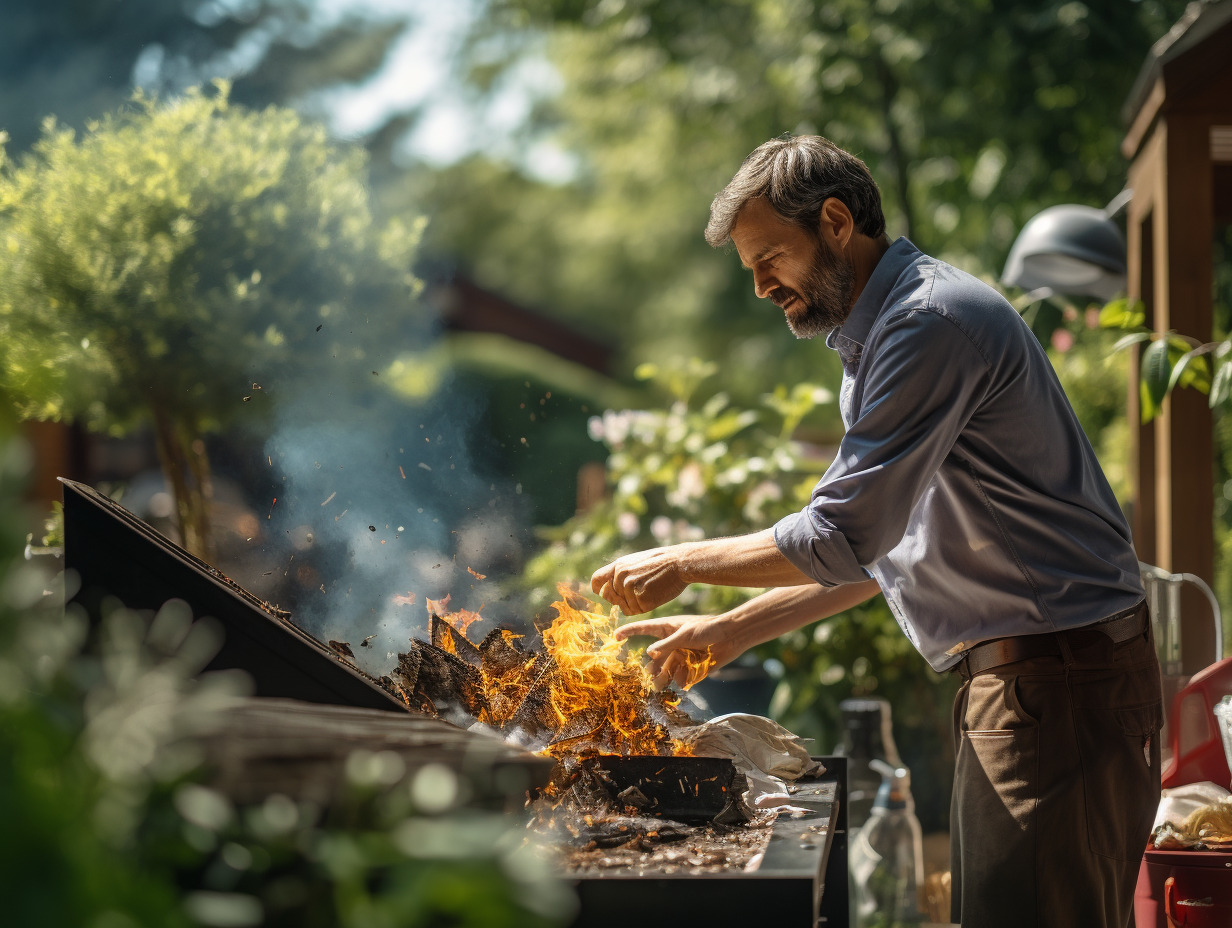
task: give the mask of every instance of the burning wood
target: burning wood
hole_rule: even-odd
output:
[[[677,708],[678,696],[655,692],[645,668],[637,658],[625,652],[614,635],[615,619],[596,611],[595,603],[561,586],[556,619],[542,633],[542,648],[529,648],[525,637],[508,628],[495,628],[475,644],[465,633],[481,616],[466,609],[447,613],[448,597],[430,601],[429,642],[413,640],[395,669],[380,682],[412,708],[454,718],[460,709],[472,722],[481,722],[528,746],[558,757],[586,754],[651,755],[686,754],[688,750],[674,733],[695,723]],[[704,667],[707,655],[698,661]]]
[[[330,639],[327,643],[330,648],[341,657],[349,661],[354,664],[355,656],[348,642],[339,641]]]
[[[434,714],[467,728],[478,723],[500,732],[506,739],[558,759],[552,781],[532,802],[532,828],[554,844],[552,834],[562,821],[582,859],[594,848],[604,852],[583,866],[607,866],[615,846],[642,853],[674,840],[671,828],[646,828],[640,823],[674,821],[717,830],[687,854],[690,865],[743,866],[744,857],[728,853],[746,845],[726,839],[723,829],[761,818],[745,802],[749,782],[729,756],[695,757],[692,745],[704,728],[679,709],[679,696],[656,691],[640,656],[628,653],[615,637],[616,621],[585,597],[561,585],[555,620],[541,632],[539,643],[507,627],[496,627],[476,641],[466,634],[480,617],[469,611],[445,612],[449,597],[429,601],[429,641],[412,640],[410,650],[398,656],[398,666],[380,682],[413,710]],[[709,652],[689,656],[688,685],[702,678],[715,663]],[[760,845],[750,840],[747,857],[755,856]]]

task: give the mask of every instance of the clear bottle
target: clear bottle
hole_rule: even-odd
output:
[[[906,767],[896,767],[875,759],[871,764],[882,776],[882,783],[868,819],[855,836],[849,858],[853,888],[853,928],[892,928],[920,925],[924,920],[918,897],[919,888],[923,881],[922,834],[910,790],[910,774]]]
[[[848,758],[847,773],[847,789],[848,827],[854,833],[868,818],[882,781],[882,775],[873,765],[873,760],[899,767],[903,765],[892,734],[891,707],[887,700],[878,697],[847,698],[839,704],[842,728],[842,738],[834,753]]]

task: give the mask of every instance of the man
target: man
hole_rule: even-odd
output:
[[[1127,926],[1131,917],[1133,887],[1159,796],[1160,678],[1128,527],[1043,350],[1013,308],[989,286],[919,251],[906,238],[889,243],[877,187],[863,162],[818,136],[771,140],[754,151],[713,203],[706,238],[716,247],[731,239],[760,296],[775,302],[798,338],[824,334],[844,364],[840,406],[847,429],[836,456],[803,510],[756,534],[663,547],[623,557],[593,574],[593,590],[631,615],[647,612],[675,598],[691,582],[773,588],[727,614],[634,621],[620,635],[649,634],[661,639],[648,649],[657,686],[684,679],[686,651],[707,652],[721,665],[755,644],[883,593],[904,632],[933,668],[963,675],[954,715],[956,770],[951,812],[953,919],[968,928],[1020,926]]]

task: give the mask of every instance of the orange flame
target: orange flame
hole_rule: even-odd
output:
[[[582,716],[596,723],[590,734],[607,726],[615,734],[622,753],[655,754],[670,750],[667,731],[649,720],[645,711],[647,700],[652,694],[652,682],[646,669],[636,656],[622,652],[622,643],[615,638],[616,621],[613,616],[591,611],[595,604],[562,583],[557,589],[563,600],[552,605],[558,616],[542,635],[545,648],[554,659],[557,669],[551,689],[551,702],[563,728]]]
[[[713,657],[711,648],[708,646],[704,654],[692,649],[681,649],[681,654],[686,666],[686,680],[682,688],[686,691],[706,677],[717,664],[717,659]]]
[[[629,654],[616,636],[615,609],[610,616],[597,611],[601,607],[562,583],[557,587],[562,600],[552,605],[558,615],[542,633],[542,648],[529,649],[518,640],[525,637],[506,627],[476,643],[466,635],[468,628],[481,618],[477,611],[447,612],[449,596],[427,602],[428,612],[453,629],[434,626],[431,643],[476,668],[484,699],[475,717],[500,729],[512,724],[553,739],[544,752],[555,756],[594,751],[625,754],[689,754],[690,748],[672,736],[667,726],[681,720],[674,710],[681,700],[678,694],[656,691],[640,654]],[[698,653],[689,660],[689,686],[704,677],[715,663],[711,656]],[[398,690],[396,694],[406,702],[408,695]]]

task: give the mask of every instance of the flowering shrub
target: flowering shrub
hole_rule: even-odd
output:
[[[608,497],[560,526],[542,530],[547,547],[527,565],[526,588],[536,610],[545,606],[557,580],[568,576],[586,585],[591,572],[622,553],[708,537],[737,534],[760,529],[806,503],[819,469],[803,460],[801,447],[791,437],[802,421],[819,406],[834,401],[831,392],[811,384],[775,388],[756,409],[740,409],[722,392],[706,395],[702,386],[717,370],[717,365],[693,359],[670,371],[644,364],[636,374],[665,391],[669,401],[664,409],[608,411],[589,420],[590,437],[608,446]],[[752,591],[695,585],[665,612],[722,610],[751,595]]]

